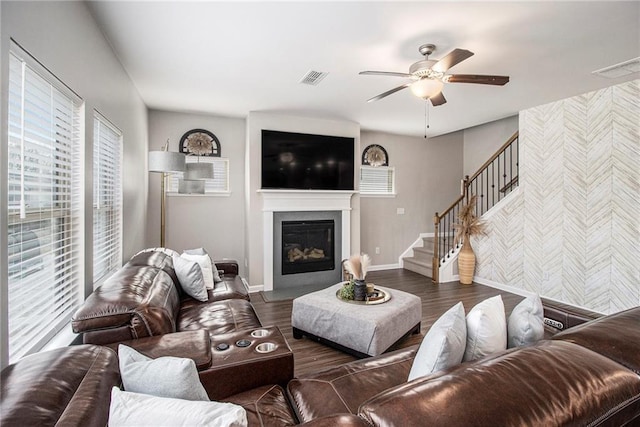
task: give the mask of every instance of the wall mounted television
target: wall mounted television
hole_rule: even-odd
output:
[[[354,138],[294,133],[269,130],[262,130],[262,158],[261,189],[268,189],[335,190],[354,190]]]

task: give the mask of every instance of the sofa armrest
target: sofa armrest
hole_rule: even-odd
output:
[[[109,344],[108,346],[117,352],[119,344],[128,346],[151,358],[155,358],[167,356],[190,358],[194,361],[198,370],[201,371],[210,367],[212,362],[211,343],[209,334],[207,330],[202,329],[198,330],[172,333],[159,336],[148,337]]]
[[[545,326],[548,331],[552,331],[550,335],[603,316],[600,313],[577,307],[572,306],[564,303],[542,298],[544,313]]]
[[[233,395],[262,386],[278,384],[284,387],[293,377],[293,371],[294,365],[293,354],[285,338],[277,327],[264,327],[211,336],[212,358],[212,367],[200,372],[200,379],[211,400],[221,400]],[[258,346],[265,343],[271,343],[275,345],[272,351],[262,354]],[[258,337],[250,335],[256,330],[266,331],[264,336]],[[247,340],[250,344],[246,346],[237,345],[240,340]],[[224,343],[228,348],[221,346]]]
[[[236,260],[229,259],[217,260],[213,262],[218,270],[222,270],[224,275],[238,275],[239,272],[238,263]]]

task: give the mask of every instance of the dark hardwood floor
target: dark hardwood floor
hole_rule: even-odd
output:
[[[479,284],[463,285],[457,282],[435,285],[425,276],[402,269],[369,272],[366,280],[385,287],[409,292],[420,297],[422,301],[422,318],[421,333],[407,338],[390,350],[420,344],[424,335],[439,316],[459,301],[463,302],[467,313],[476,304],[489,297],[501,294],[504,302],[506,314],[510,313],[514,306],[521,301],[524,297]],[[294,354],[295,368],[295,375],[299,376],[355,360],[353,356],[305,338],[299,340],[293,339],[291,323],[292,300],[265,302],[260,293],[252,293],[251,301],[263,325],[268,326],[277,325],[289,343]]]

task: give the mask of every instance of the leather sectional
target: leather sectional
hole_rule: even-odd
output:
[[[73,346],[29,356],[2,371],[1,425],[52,425],[105,426],[107,422],[111,387],[121,384],[116,350],[118,342],[125,342],[151,357],[170,355],[193,358],[199,368],[201,380],[211,399],[235,403],[245,407],[250,426],[283,426],[303,423],[310,426],[519,425],[582,425],[601,426],[640,425],[640,307],[592,320],[566,307],[557,306],[547,311],[566,324],[576,325],[534,345],[509,350],[410,382],[406,381],[418,346],[412,347],[357,361],[299,378],[293,378],[293,355],[277,327],[262,327],[247,297],[218,300],[213,294],[204,304],[182,294],[176,283],[169,257],[154,251],[148,255],[138,254],[101,290],[97,289],[73,318],[73,328],[84,334],[85,345]],[[230,266],[224,266],[225,293],[242,283]],[[277,352],[258,356],[252,349],[264,340],[277,343]],[[233,343],[248,336],[253,344],[247,348],[235,347]],[[220,343],[231,343],[230,349],[219,351]],[[250,335],[257,329],[264,331],[262,337]],[[231,292],[242,294],[244,286]]]

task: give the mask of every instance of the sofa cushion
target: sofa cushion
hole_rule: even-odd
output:
[[[471,361],[506,349],[507,343],[507,328],[504,307],[501,296],[500,295],[486,299],[473,307],[467,316],[466,320],[467,326],[467,341],[463,361]]]
[[[165,356],[154,359],[148,357],[127,346],[120,345],[118,350],[120,370],[124,389],[131,392],[149,394],[154,396],[190,400],[209,401],[207,393],[200,382],[197,369],[195,363],[192,359],[186,358]]]
[[[122,391],[116,387],[112,387],[111,401],[109,413],[109,427],[130,426],[147,426],[151,427],[160,426],[184,426],[188,425],[197,426],[240,427],[247,426],[247,420],[245,410],[240,406],[228,403],[205,401],[194,401],[156,396]]]
[[[247,300],[233,299],[211,303],[211,302],[204,303],[193,299],[187,299],[182,302],[179,310],[177,330],[182,331],[201,329],[207,329],[211,335],[217,335],[237,331],[243,329],[259,328],[261,324],[251,304]]]
[[[507,324],[508,348],[535,343],[544,337],[543,307],[539,295],[527,297],[517,305],[512,311],[508,319]]]
[[[442,315],[431,327],[425,336],[414,359],[408,379],[410,381],[416,378],[441,370],[454,366],[461,363],[465,351],[466,345],[467,328],[463,303],[459,302]]]
[[[468,426],[475,425],[508,426],[525,425],[548,426],[625,425],[640,414],[640,376],[605,357],[585,348],[564,341],[542,341],[530,346],[521,347],[492,356],[475,363],[465,363],[444,373],[418,379],[377,395],[361,406],[359,414],[373,426],[389,425],[404,426]]]
[[[4,369],[1,376],[0,424],[4,427],[15,426],[103,426],[107,425],[111,387],[120,384],[117,354],[109,348],[91,345],[80,345],[61,348],[28,356]]]
[[[373,357],[359,360],[313,374],[293,379],[287,384],[287,392],[300,422],[305,422],[322,417],[342,413],[357,413],[359,406],[368,399],[387,389],[406,382],[418,346],[414,346]]]
[[[267,385],[228,397],[224,401],[245,407],[248,425],[253,426],[288,426],[297,424],[295,417],[289,405],[283,389],[277,385]]]
[[[103,344],[143,337],[159,335],[176,331],[176,319],[180,303],[180,299],[176,285],[165,269],[168,265],[173,272],[173,264],[170,257],[160,252],[144,252],[135,257],[95,290],[75,313],[72,320],[73,331],[77,333],[85,333],[83,337],[85,343]]]

